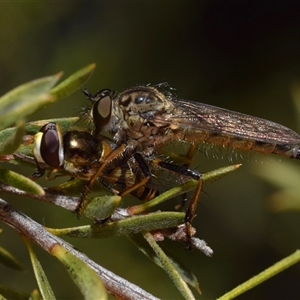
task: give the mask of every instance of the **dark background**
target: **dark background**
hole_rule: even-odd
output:
[[[272,120],[297,130],[295,109],[292,102],[291,86],[300,79],[300,4],[296,1],[139,1],[96,2],[92,1],[64,2],[13,2],[0,4],[0,94],[5,93],[19,84],[63,70],[67,76],[86,65],[95,62],[98,67],[86,86],[93,92],[106,87],[120,91],[138,83],[156,83],[167,81],[177,89],[177,93],[181,98],[203,102]],[[215,299],[299,248],[299,235],[300,217],[297,212],[272,213],[266,202],[267,197],[278,189],[251,174],[253,169],[266,168],[265,157],[248,155],[236,159],[234,154],[227,156],[209,148],[207,157],[200,153],[194,167],[202,173],[229,164],[231,159],[236,163],[243,162],[243,167],[235,173],[205,188],[195,223],[198,237],[205,239],[215,252],[211,259],[196,251],[188,252],[178,244],[168,243],[169,248],[194,271],[199,280],[203,295],[198,299]],[[181,298],[166,275],[146,258],[125,238],[116,239],[83,241],[70,239],[71,243],[105,267],[133,282],[157,296],[166,299]],[[0,284],[15,286],[22,290],[30,291],[36,286],[25,247],[14,230],[1,225],[5,229],[0,238],[1,244],[23,261],[27,273],[17,273],[0,266]],[[296,265],[242,296],[237,299],[299,299],[300,266]],[[70,212],[28,199],[8,197],[3,198],[12,202],[14,206],[42,224],[50,227],[77,226],[85,223],[77,220]],[[58,299],[73,299],[81,296],[58,261],[37,248],[37,253],[43,264]],[[62,104],[50,106],[30,119],[48,118],[74,115],[76,107],[87,103],[79,90]],[[299,162],[293,164],[300,168]]]

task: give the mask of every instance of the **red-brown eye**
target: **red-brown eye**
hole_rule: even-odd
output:
[[[39,162],[45,163],[54,168],[58,167],[62,165],[64,161],[64,155],[62,139],[61,134],[59,129],[55,123],[48,123],[41,128],[39,133],[35,135],[35,140],[33,152],[36,159]]]

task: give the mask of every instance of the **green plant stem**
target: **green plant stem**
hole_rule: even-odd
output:
[[[184,298],[184,299],[191,300],[195,299],[191,291],[177,270],[174,266],[172,262],[164,252],[158,245],[153,237],[151,233],[144,233],[143,235],[157,256],[160,261],[163,268],[169,276]]]
[[[283,259],[267,269],[252,278],[240,285],[235,288],[229,292],[217,299],[219,300],[225,300],[232,299],[262,283],[263,282],[274,276],[293,265],[300,261],[300,250],[297,250],[296,252]]]

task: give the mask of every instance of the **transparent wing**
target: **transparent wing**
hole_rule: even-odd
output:
[[[209,134],[219,134],[226,135],[231,137],[278,144],[296,144],[300,143],[300,136],[295,132],[288,128],[274,122],[236,112],[205,104],[177,99],[173,99],[174,109],[171,113],[172,117],[168,119],[165,119],[165,125],[174,126],[180,131],[189,131],[194,133],[195,141],[197,143],[197,132],[199,135],[199,140],[201,140],[201,135],[204,131]],[[156,115],[155,117],[162,125],[164,122],[164,115]]]

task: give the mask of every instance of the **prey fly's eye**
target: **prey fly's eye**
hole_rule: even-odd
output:
[[[45,163],[50,166],[55,168],[63,165],[64,159],[64,155],[62,139],[61,133],[59,129],[55,123],[48,123],[41,128],[39,133],[36,134],[34,144],[33,153],[35,157],[38,162]]]

